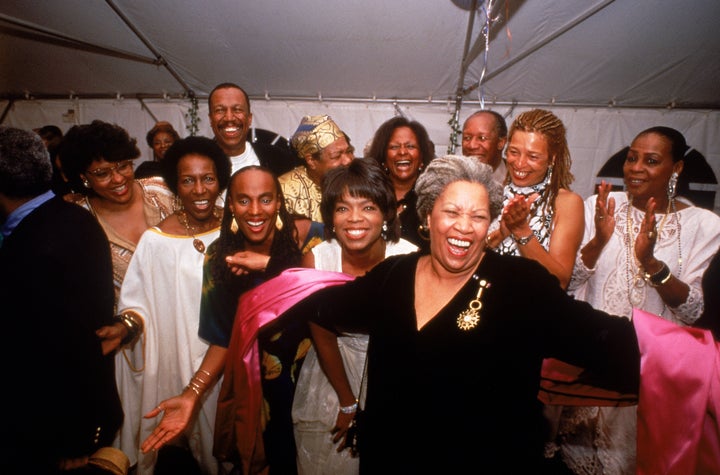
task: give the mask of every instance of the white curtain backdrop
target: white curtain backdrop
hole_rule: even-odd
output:
[[[587,197],[592,193],[595,176],[607,159],[622,148],[628,145],[637,133],[648,127],[660,125],[676,128],[684,134],[689,145],[703,154],[715,173],[720,178],[720,110],[699,110],[555,107],[548,105],[542,107],[555,113],[565,124],[573,163],[572,170],[576,178],[572,188],[582,196]],[[451,135],[450,123],[454,112],[454,104],[428,103],[395,104],[386,102],[355,102],[291,101],[256,99],[251,102],[254,127],[269,130],[287,138],[291,136],[304,115],[328,114],[350,136],[359,156],[381,123],[396,115],[401,114],[424,125],[435,144],[437,156],[447,153]],[[71,126],[99,119],[115,123],[127,129],[131,136],[136,138],[144,160],[152,156],[144,136],[157,120],[169,121],[183,137],[188,135],[190,101],[150,99],[102,99],[34,100],[18,101],[9,106],[8,101],[0,101],[0,108],[5,114],[3,124],[31,130],[52,123],[66,132]],[[206,99],[200,99],[198,114],[198,135],[212,136],[207,114],[208,110]],[[513,108],[489,104],[485,106],[507,116],[508,126],[516,115],[533,107],[519,106]],[[460,124],[471,113],[480,108],[477,104],[464,104],[460,112]],[[720,214],[720,193],[715,193],[715,212]],[[455,153],[461,153],[458,145]]]

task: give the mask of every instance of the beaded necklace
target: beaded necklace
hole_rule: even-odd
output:
[[[644,277],[644,271],[635,254],[634,249],[635,236],[633,232],[632,205],[632,198],[630,195],[627,204],[627,213],[624,237],[624,241],[626,252],[626,280],[628,301],[632,307],[636,307],[641,304],[644,299],[641,293],[646,284]],[[673,197],[669,202],[666,211],[657,228],[657,239],[656,244],[661,240],[663,230],[672,210],[673,218],[677,224],[677,232],[678,264],[677,275],[681,275],[682,267],[681,238],[681,225]],[[638,298],[633,298],[636,293]]]

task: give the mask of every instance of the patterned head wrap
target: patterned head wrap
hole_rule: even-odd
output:
[[[317,152],[321,152],[324,148],[331,144],[335,141],[345,136],[344,134],[331,118],[327,115],[320,115],[316,116],[304,116],[294,134],[291,138],[291,143],[298,156],[301,158],[308,154],[312,155]]]

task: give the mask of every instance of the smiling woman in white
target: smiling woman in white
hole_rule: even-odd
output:
[[[204,251],[219,235],[221,211],[215,204],[219,195],[229,182],[231,163],[213,140],[201,137],[190,137],[176,142],[165,154],[163,176],[182,203],[181,209],[142,235],[128,269],[121,291],[118,307],[121,313],[133,313],[144,320],[144,335],[131,347],[123,347],[116,357],[116,376],[125,414],[125,420],[115,444],[129,456],[131,464],[137,463],[137,474],[153,474],[160,452],[153,451],[143,454],[139,445],[155,428],[157,420],[142,417],[158,406],[164,399],[187,390],[202,396],[203,402],[195,419],[186,432],[173,443],[190,450],[203,473],[216,474],[219,466],[212,454],[214,424],[218,386],[207,388],[207,378],[197,371],[208,347],[198,336],[199,314],[202,285]]]
[[[391,182],[377,163],[366,159],[355,159],[350,165],[330,170],[324,179],[321,209],[327,239],[304,256],[303,266],[322,270],[342,272],[355,276],[362,275],[388,256],[416,251],[418,246],[400,238],[400,222],[397,216],[397,206]],[[330,381],[321,367],[313,347],[307,353],[296,386],[292,412],[298,457],[298,474],[303,475],[318,474],[347,475],[359,473],[358,459],[352,456],[348,450],[337,452],[357,408],[353,402],[359,397],[368,339],[366,334],[344,333],[336,341],[342,360],[334,363],[343,366],[347,381]]]

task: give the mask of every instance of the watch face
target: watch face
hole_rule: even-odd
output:
[[[525,237],[518,237],[511,233],[511,236],[514,241],[519,245],[523,246],[527,244],[533,237],[534,235],[535,234],[531,232],[531,234]]]

